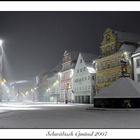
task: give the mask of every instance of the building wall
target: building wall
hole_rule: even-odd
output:
[[[69,100],[67,101],[72,102],[73,98],[72,100],[72,81],[73,73],[73,69],[68,70],[64,71],[61,73],[61,101],[64,102],[65,100]]]
[[[51,102],[59,102],[60,98],[59,100],[60,96],[60,81],[58,73],[55,73],[55,74],[47,78],[46,92],[46,96],[47,95],[49,99],[47,99]]]
[[[121,73],[121,67],[120,60],[124,58],[128,60],[127,69],[129,74],[132,79],[132,69],[131,62],[129,61],[131,58],[131,52],[127,51],[120,51],[119,49],[122,47],[123,43],[118,41],[117,39],[117,35],[113,33],[114,32],[110,29],[107,29],[103,35],[103,40],[102,40],[100,48],[101,52],[100,58],[96,60],[96,91],[98,94],[99,90],[100,90],[110,85],[120,77]]]
[[[75,100],[76,103],[92,103],[93,99],[93,97],[95,94],[95,73],[89,73],[89,72],[83,58],[82,57],[80,53],[76,64],[76,66],[74,71],[73,82],[73,88]]]
[[[140,55],[138,55],[134,57],[133,60],[133,65],[134,75],[134,79],[135,81],[140,83],[140,81],[138,77],[138,75],[140,75],[140,65],[137,64],[137,60],[139,59],[140,61]],[[139,77],[140,77],[140,76],[139,76]]]
[[[116,81],[119,77],[120,79],[121,73],[121,66],[120,62],[121,58],[124,54],[124,52],[118,52],[112,55],[108,56],[107,56],[97,60],[96,63],[97,63],[96,66],[96,88],[97,94],[99,90],[112,84],[112,82]],[[132,68],[131,63],[128,63],[127,70],[128,74],[130,74],[131,79],[132,77]],[[129,54],[131,52],[125,52],[127,58],[128,56],[130,60]]]
[[[73,70],[75,63],[75,61],[78,61],[76,60],[73,60],[72,55],[70,52],[66,51],[65,50],[64,54],[62,66],[61,77],[60,85],[61,89],[60,101],[63,102],[67,102],[65,101],[72,102],[73,102],[72,85],[72,81],[74,69]]]

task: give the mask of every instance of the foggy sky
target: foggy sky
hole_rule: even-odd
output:
[[[109,27],[116,30],[132,32],[135,33],[140,34],[140,12],[78,12],[49,12],[0,12],[0,38],[4,39],[4,48],[8,63],[9,67],[10,74],[9,78],[12,80],[16,80],[29,79],[36,76],[36,75],[49,70],[59,63],[62,59],[63,53],[66,49],[76,50],[74,51],[90,52],[95,54],[99,54],[100,43],[102,39],[102,35],[105,29]]]

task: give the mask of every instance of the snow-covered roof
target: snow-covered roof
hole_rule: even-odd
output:
[[[97,55],[96,54],[88,53],[81,53],[80,51],[80,55],[81,54],[83,58],[85,63],[86,63],[87,66],[92,66],[92,65],[93,59],[94,61],[97,57]]]
[[[127,42],[125,41],[136,43],[140,42],[140,35],[139,35],[132,33],[125,32],[117,31],[113,30],[116,35],[117,35],[119,43],[120,42]]]
[[[121,78],[119,79],[112,84],[112,85],[101,90],[99,92],[94,98],[140,98],[140,84],[136,82],[129,78]]]
[[[134,54],[139,53],[140,53],[140,47],[139,47],[135,50]]]
[[[120,51],[125,51],[134,52],[136,50],[136,46],[129,44],[123,44],[119,50]]]
[[[87,67],[89,73],[96,73],[95,69],[92,67]]]

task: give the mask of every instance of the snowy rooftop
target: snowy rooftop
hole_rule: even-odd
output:
[[[117,31],[113,30],[116,35],[117,33],[118,41],[121,42],[125,42],[125,41],[137,43],[140,42],[140,35],[135,34],[126,32]]]
[[[120,51],[125,51],[134,52],[136,50],[136,46],[128,44],[123,44],[119,50]]]
[[[101,90],[94,98],[140,98],[140,84],[139,84],[131,79],[129,78],[121,78],[119,79],[112,84],[112,85]]]
[[[93,59],[94,61],[97,57],[97,55],[90,53],[79,53],[81,54],[83,58],[85,63],[86,63],[87,66],[92,66]]]
[[[134,54],[139,53],[140,53],[140,47],[138,47],[134,53]]]

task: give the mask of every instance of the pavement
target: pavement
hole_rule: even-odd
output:
[[[90,129],[101,128],[140,128],[140,110],[130,110],[132,111],[124,110],[116,110],[93,108],[93,106],[91,105],[77,104],[56,104],[36,103],[1,103],[0,106],[0,128],[38,128],[48,128],[48,129],[52,128],[56,128],[60,129],[65,128],[92,128]]]

